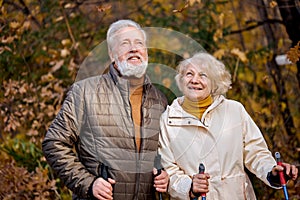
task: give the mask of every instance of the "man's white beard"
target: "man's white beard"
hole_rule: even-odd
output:
[[[141,61],[143,62],[139,65],[133,65],[129,63],[125,60],[121,62],[117,59],[116,58],[116,63],[120,72],[121,75],[127,77],[132,77],[141,78],[145,73],[148,65],[148,61]]]

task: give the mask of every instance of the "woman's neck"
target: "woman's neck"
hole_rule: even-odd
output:
[[[213,100],[210,94],[208,97],[202,100],[196,101],[192,101],[189,99],[185,97],[183,102],[182,104],[182,108],[187,112],[195,116],[200,119],[207,108],[212,104]]]

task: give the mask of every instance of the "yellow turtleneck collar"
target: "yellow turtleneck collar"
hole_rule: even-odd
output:
[[[184,110],[189,113],[193,115],[199,119],[201,119],[202,116],[206,109],[212,104],[213,100],[210,94],[206,99],[197,101],[192,101],[185,97],[183,102],[182,105],[183,110]]]

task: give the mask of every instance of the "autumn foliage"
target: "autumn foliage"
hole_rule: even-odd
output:
[[[275,1],[270,1],[270,5],[259,4],[264,1],[213,1],[191,0],[187,1],[155,0],[112,1],[26,0],[5,0],[0,2],[0,141],[0,199],[71,199],[70,193],[49,168],[41,151],[41,144],[48,127],[59,110],[67,91],[75,79],[81,64],[90,51],[105,39],[108,26],[117,19],[128,18],[135,20],[145,27],[162,27],[178,31],[194,39],[209,52],[224,62],[232,74],[233,82],[232,88],[226,96],[242,102],[254,120],[261,129],[272,152],[278,151],[282,154],[284,161],[296,164],[299,168],[300,150],[300,109],[299,42],[291,41],[278,12],[278,6]],[[282,191],[270,189],[250,174],[258,199],[282,199]],[[174,69],[182,58],[171,53],[151,49],[148,57]],[[300,183],[290,181],[288,187],[291,199],[299,199]],[[279,66],[275,61],[276,55],[286,54],[291,63]],[[168,89],[175,82],[166,78],[161,84]],[[164,70],[158,65],[152,69],[157,76]],[[173,97],[166,88],[161,88],[172,101]]]
[[[14,162],[10,163],[0,163],[1,171],[0,171],[2,187],[1,185],[0,190],[0,195],[1,199],[5,200],[18,199],[22,200],[37,199],[55,199],[55,193],[53,192],[56,188],[56,184],[55,180],[48,180],[48,169],[35,168],[37,170],[31,173],[25,168],[16,166]]]

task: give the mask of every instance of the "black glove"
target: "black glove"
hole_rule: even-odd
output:
[[[272,173],[272,171],[270,171],[269,173],[268,171],[267,179],[271,185],[272,186],[277,187],[281,187],[281,185],[279,173],[278,172],[276,176],[275,177]],[[288,176],[285,172],[284,170],[284,175],[286,182],[291,179],[290,176]]]

